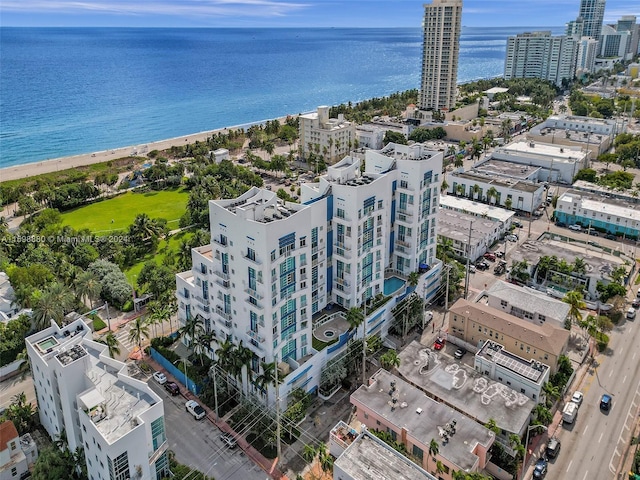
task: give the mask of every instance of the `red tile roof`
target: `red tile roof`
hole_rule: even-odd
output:
[[[10,441],[15,439],[19,437],[18,432],[15,426],[12,421],[5,421],[0,424],[0,451],[3,451],[7,449],[7,445]]]

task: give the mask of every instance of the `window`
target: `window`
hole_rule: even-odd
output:
[[[125,480],[131,477],[129,469],[128,460],[128,454],[126,451],[120,455],[113,460],[109,457],[107,457],[109,467],[110,479],[113,480]]]

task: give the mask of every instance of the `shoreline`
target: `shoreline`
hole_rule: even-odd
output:
[[[163,151],[175,146],[181,146],[199,141],[204,141],[216,133],[225,133],[232,130],[246,129],[254,125],[263,124],[272,120],[285,121],[287,117],[294,117],[300,114],[291,114],[285,116],[205,131],[158,141],[75,155],[6,167],[0,169],[0,183],[8,181],[17,180],[54,172],[111,161],[131,156],[146,157],[149,152],[154,150]]]

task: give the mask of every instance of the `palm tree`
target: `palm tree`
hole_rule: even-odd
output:
[[[510,197],[507,197],[506,201],[505,199],[505,207],[510,210],[512,206],[513,201],[512,200]]]
[[[349,324],[351,329],[355,329],[363,323],[364,319],[364,315],[360,308],[356,307],[351,307],[347,313],[346,320]]]
[[[75,293],[85,305],[88,299],[92,309],[94,299],[98,298],[102,290],[102,286],[100,281],[95,274],[89,271],[83,271],[74,279],[74,285]]]
[[[443,180],[440,187],[441,192],[445,192],[448,189],[449,185],[446,181],[446,179],[443,179]]]
[[[66,313],[73,310],[74,298],[69,289],[60,283],[54,282],[47,287],[44,291],[37,294],[33,308],[33,316],[36,326],[40,329],[45,328],[50,325],[48,323],[52,318],[60,326]]]
[[[455,189],[458,196],[462,196],[464,194],[465,190],[465,186],[461,184],[458,184]]]
[[[419,273],[414,271],[409,274],[407,282],[410,287],[415,287],[417,286],[419,281],[420,275]]]
[[[140,351],[142,351],[141,345],[145,337],[149,339],[149,326],[144,316],[138,316],[135,320],[131,325],[128,338],[137,345]]]
[[[105,337],[99,340],[100,343],[107,345],[108,349],[109,356],[114,359],[118,355],[120,355],[121,351],[120,347],[118,346],[118,342],[117,338],[113,332],[109,332]]]
[[[264,362],[261,362],[261,367],[262,373],[256,376],[255,381],[256,386],[264,392],[267,391],[270,385],[275,385],[275,370],[276,366],[275,362],[268,363]],[[281,383],[279,379],[279,383]]]
[[[474,184],[472,188],[472,197],[475,195],[477,199],[479,192],[480,194],[481,189],[479,185],[478,184]]]
[[[398,368],[400,365],[400,358],[395,350],[389,350],[383,354],[380,358],[381,365],[386,369],[389,370],[393,368]]]
[[[220,346],[215,352],[216,357],[218,366],[224,370],[229,374],[232,360],[233,351],[235,348],[235,346],[231,340],[227,338]]]
[[[448,263],[452,256],[454,251],[453,248],[453,243],[451,239],[445,238],[443,237],[441,241],[437,244],[436,249],[436,257],[444,263]]]
[[[490,204],[493,203],[490,201],[494,198],[497,198],[498,194],[497,189],[494,187],[490,187],[487,191],[486,195],[487,199]]]
[[[565,324],[565,328],[570,329],[571,324],[571,320],[577,323],[582,319],[582,315],[581,310],[586,308],[586,305],[584,301],[583,295],[578,291],[573,290],[566,293],[565,297],[563,299],[564,302],[570,305],[570,308],[568,316],[568,324],[569,325]]]
[[[171,306],[164,304],[162,304],[158,301],[153,301],[148,304],[147,308],[149,312],[149,317],[150,321],[154,324],[162,325],[166,320],[170,320],[170,330],[172,330],[171,319],[172,315]]]
[[[559,388],[550,382],[546,382],[543,386],[543,391],[547,399],[547,405],[551,405],[561,396],[561,392]]]
[[[315,447],[311,444],[305,444],[303,448],[302,456],[307,463],[311,463],[314,459],[318,453]]]
[[[203,319],[201,315],[197,314],[186,321],[184,326],[177,331],[179,336],[187,339],[189,346],[196,342],[198,337],[204,332],[204,324]]]
[[[332,472],[333,468],[333,459],[331,455],[328,451],[326,444],[323,441],[318,447],[318,460],[323,471],[327,473]]]
[[[246,368],[247,379],[247,383],[252,382],[252,374],[251,363],[254,355],[251,349],[244,346],[241,340],[240,343],[237,347],[234,352],[233,359],[233,364],[234,370],[238,372],[238,376],[242,376],[243,369]]]
[[[430,442],[428,452],[429,452],[429,456],[432,460],[436,461],[435,456],[438,455],[439,451],[439,447],[438,442],[434,439],[432,438]],[[427,469],[429,464],[429,462],[428,461],[427,464]]]

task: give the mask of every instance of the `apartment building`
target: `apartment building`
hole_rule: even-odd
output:
[[[312,348],[312,338],[322,315],[334,315],[378,296],[404,295],[408,275],[421,269],[424,273],[419,289],[428,299],[439,287],[439,262],[436,258],[436,229],[442,153],[429,150],[422,144],[398,145],[391,143],[381,150],[366,150],[364,173],[359,158],[348,156],[332,166],[314,183],[301,185],[301,203],[284,202],[271,191],[253,188],[236,199],[210,201],[211,237],[213,243],[192,250],[192,270],[177,274],[178,319],[182,325],[199,314],[207,331],[219,342],[229,339],[236,344],[242,343],[254,353],[250,368],[258,374],[262,362],[284,362],[290,366],[292,382],[285,382],[282,388],[296,385],[311,391],[318,386],[321,365],[327,359]],[[367,333],[383,331],[390,314],[388,309],[367,312]]]
[[[335,118],[329,118],[330,106],[319,106],[316,112],[299,115],[299,153],[301,158],[308,159],[312,153],[318,157],[322,157],[327,164],[332,164],[346,155],[356,146],[356,124],[345,120],[342,114]]]
[[[495,439],[494,433],[457,411],[424,395],[424,392],[393,374],[381,369],[370,378],[367,385],[362,385],[351,395],[350,400],[355,409],[355,418],[367,428],[388,432],[394,440],[404,445],[417,460],[420,467],[435,475],[438,461],[443,468],[436,476],[445,480],[451,480],[455,471],[482,472],[489,460],[488,451]],[[433,456],[429,449],[432,439],[438,443],[438,452]]]
[[[549,366],[535,360],[529,360],[506,350],[503,346],[496,342],[486,341],[474,356],[474,368],[492,380],[495,380],[527,396],[537,403],[543,401],[543,386],[549,380],[550,370]]]
[[[424,5],[421,87],[419,98],[419,106],[421,110],[450,110],[454,108],[456,99],[459,50],[463,0],[432,0],[432,2]]]
[[[445,239],[451,241],[451,246],[454,253],[458,256],[464,258],[469,258],[470,262],[474,262],[486,252],[491,245],[501,238],[504,233],[504,229],[500,223],[487,218],[478,218],[472,215],[447,209],[441,208],[438,217],[438,240],[440,244]]]
[[[603,23],[606,1],[607,0],[581,0],[579,10],[578,18],[582,20],[583,24],[583,28],[582,35],[599,39]]]
[[[107,346],[93,341],[91,331],[81,318],[61,327],[52,321],[51,326],[25,339],[32,371],[40,421],[52,439],[56,439],[65,431],[70,451],[83,448],[90,480],[123,480],[130,478],[159,479],[168,475],[167,443],[165,430],[163,401],[146,383],[129,376],[127,365],[109,357]]]
[[[333,480],[368,480],[373,479],[416,480],[437,480],[436,476],[432,475],[402,454],[365,429],[361,433],[349,441],[342,453],[336,456],[333,466]]]
[[[488,341],[500,342],[506,351],[549,365],[553,374],[558,369],[558,358],[567,351],[570,332],[546,322],[542,325],[537,325],[526,319],[518,317],[481,303],[477,303],[462,299],[458,299],[450,309],[449,314],[450,329],[449,334],[471,345],[480,345]]]
[[[565,81],[574,79],[578,47],[575,39],[567,36],[552,36],[550,31],[537,31],[535,32],[528,32],[508,37],[504,73],[504,79],[523,78],[538,78],[550,81],[560,86]]]

